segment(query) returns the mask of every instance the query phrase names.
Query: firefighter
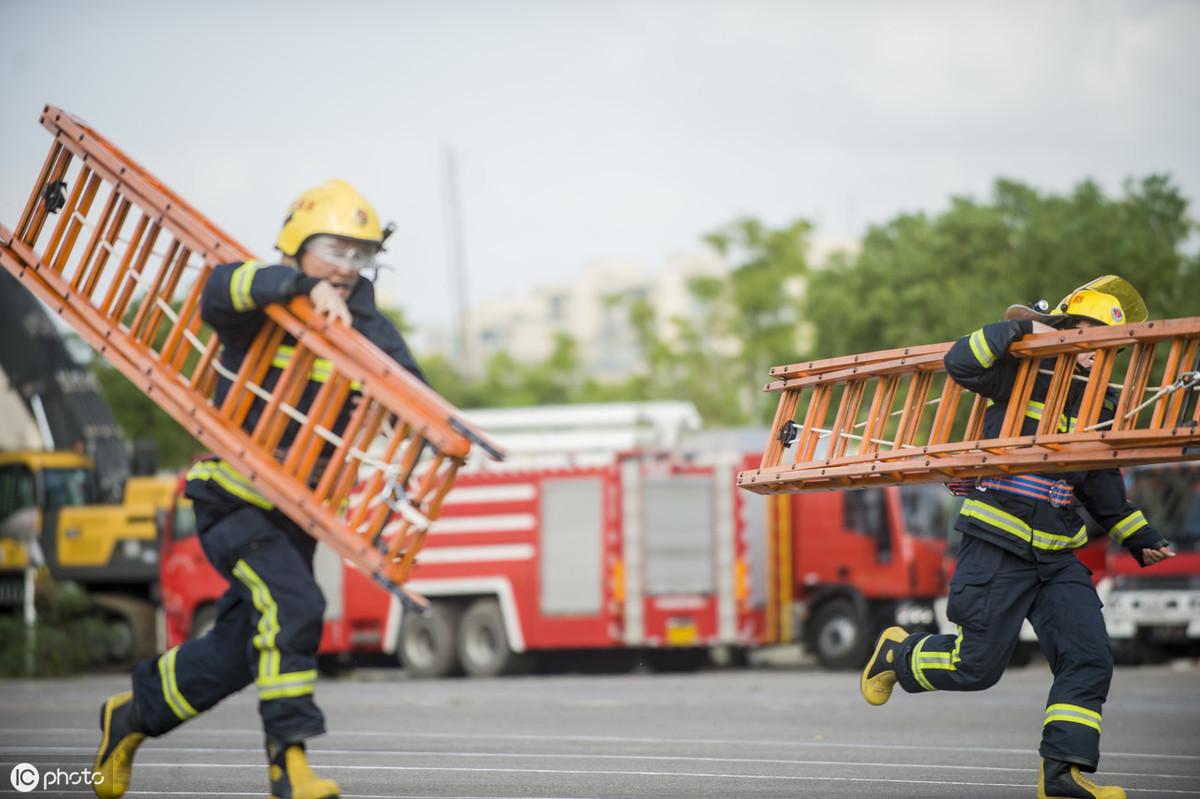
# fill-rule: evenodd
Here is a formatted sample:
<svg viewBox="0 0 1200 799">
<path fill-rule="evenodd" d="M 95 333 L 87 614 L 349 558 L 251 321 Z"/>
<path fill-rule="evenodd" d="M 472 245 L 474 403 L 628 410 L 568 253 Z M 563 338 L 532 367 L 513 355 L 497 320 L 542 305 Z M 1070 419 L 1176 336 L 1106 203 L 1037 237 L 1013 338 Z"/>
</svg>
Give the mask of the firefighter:
<svg viewBox="0 0 1200 799">
<path fill-rule="evenodd" d="M 1077 501 L 1145 568 L 1173 556 L 1168 543 L 1126 497 L 1119 469 L 1105 469 L 1043 476 L 1033 474 L 979 479 L 970 486 L 955 527 L 963 534 L 946 613 L 957 626 L 956 635 L 907 634 L 900 626 L 884 630 L 859 682 L 863 697 L 874 706 L 887 702 L 897 681 L 906 692 L 985 690 L 997 682 L 1011 657 L 1024 619 L 1029 618 L 1054 676 L 1045 711 L 1040 750 L 1039 799 L 1125 799 L 1123 788 L 1097 785 L 1083 775 L 1097 770 L 1103 705 L 1107 698 L 1113 663 L 1099 599 L 1090 579 L 1090 572 L 1071 552 L 1087 542 L 1086 525 L 1072 506 Z M 1011 306 L 1004 321 L 992 323 L 958 340 L 944 358 L 947 372 L 958 384 L 989 399 L 984 421 L 984 437 L 996 437 L 1002 425 L 1019 363 L 1008 351 L 1011 344 L 1029 334 L 1078 327 L 1144 322 L 1146 307 L 1134 287 L 1111 274 L 1097 279 L 1067 295 L 1049 315 L 1021 306 Z M 1024 414 L 1022 435 L 1036 434 L 1051 376 L 1040 371 Z M 1056 430 L 1073 432 L 1085 382 L 1073 380 Z M 1117 394 L 1110 388 L 1105 398 L 1100 422 L 1114 418 Z M 1077 355 L 1076 374 L 1087 375 L 1093 363 L 1094 352 Z"/>
<path fill-rule="evenodd" d="M 316 541 L 280 512 L 230 465 L 216 458 L 197 462 L 187 474 L 186 495 L 193 500 L 200 543 L 212 564 L 230 583 L 218 603 L 214 627 L 204 635 L 137 665 L 132 675 L 132 690 L 112 696 L 101 705 L 101 742 L 94 767 L 103 778 L 94 785 L 99 797 L 120 797 L 129 787 L 133 754 L 145 738 L 160 736 L 253 682 L 257 690 L 265 738 L 271 796 L 280 799 L 323 799 L 338 795 L 336 782 L 316 777 L 307 764 L 305 741 L 326 731 L 323 715 L 313 697 L 325 602 L 311 570 Z M 219 360 L 227 372 L 235 374 L 266 318 L 263 307 L 308 294 L 317 312 L 351 325 L 416 376 L 424 380 L 401 334 L 376 308 L 373 283 L 362 273 L 371 270 L 387 236 L 372 206 L 350 184 L 335 179 L 303 193 L 291 207 L 275 244 L 283 256 L 278 266 L 249 261 L 216 266 L 203 290 L 201 316 L 218 334 L 224 347 Z M 331 364 L 317 360 L 298 406 L 304 413 L 322 384 L 328 380 Z M 295 340 L 288 337 L 278 349 L 262 385 L 269 390 L 289 362 Z M 252 432 L 264 404 L 257 400 L 243 426 Z M 352 393 L 335 427 L 339 430 L 347 423 L 356 392 Z M 219 405 L 229 388 L 229 380 L 219 379 L 215 400 Z M 292 424 L 279 447 L 285 450 L 298 425 Z"/>
</svg>

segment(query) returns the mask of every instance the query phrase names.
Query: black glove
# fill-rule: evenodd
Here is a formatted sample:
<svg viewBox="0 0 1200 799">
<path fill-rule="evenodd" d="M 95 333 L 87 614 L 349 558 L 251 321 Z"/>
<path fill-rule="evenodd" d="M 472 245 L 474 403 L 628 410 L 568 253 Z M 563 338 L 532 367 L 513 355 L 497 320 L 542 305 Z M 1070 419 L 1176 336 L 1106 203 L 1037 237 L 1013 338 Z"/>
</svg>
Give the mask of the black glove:
<svg viewBox="0 0 1200 799">
<path fill-rule="evenodd" d="M 1145 568 L 1146 564 L 1144 561 L 1144 549 L 1160 549 L 1169 546 L 1170 542 L 1165 539 L 1160 539 L 1148 547 L 1144 547 L 1132 548 L 1128 550 L 1141 567 Z"/>
</svg>

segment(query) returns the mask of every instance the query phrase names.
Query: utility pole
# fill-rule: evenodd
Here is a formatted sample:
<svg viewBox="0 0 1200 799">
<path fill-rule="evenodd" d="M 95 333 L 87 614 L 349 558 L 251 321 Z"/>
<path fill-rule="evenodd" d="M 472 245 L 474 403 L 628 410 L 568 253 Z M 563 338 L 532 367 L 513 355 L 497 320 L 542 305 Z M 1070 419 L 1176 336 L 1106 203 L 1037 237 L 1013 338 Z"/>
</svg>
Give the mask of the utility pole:
<svg viewBox="0 0 1200 799">
<path fill-rule="evenodd" d="M 458 184 L 457 164 L 453 149 L 448 145 L 444 145 L 444 202 L 446 225 L 446 245 L 451 294 L 452 322 L 454 333 L 454 360 L 456 365 L 465 371 L 469 369 L 468 306 L 468 293 L 461 203 Z"/>
</svg>

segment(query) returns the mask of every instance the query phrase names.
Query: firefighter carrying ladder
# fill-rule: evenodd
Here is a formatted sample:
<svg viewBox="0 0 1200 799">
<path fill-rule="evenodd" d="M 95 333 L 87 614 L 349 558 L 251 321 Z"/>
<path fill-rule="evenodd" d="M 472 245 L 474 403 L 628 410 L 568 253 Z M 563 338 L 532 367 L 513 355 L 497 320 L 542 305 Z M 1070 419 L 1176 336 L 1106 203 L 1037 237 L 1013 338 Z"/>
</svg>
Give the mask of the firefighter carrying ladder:
<svg viewBox="0 0 1200 799">
<path fill-rule="evenodd" d="M 739 473 L 739 486 L 763 494 L 933 481 L 949 482 L 1016 473 L 1046 473 L 1200 459 L 1200 316 L 1119 326 L 1080 328 L 1026 336 L 1008 350 L 1021 361 L 1001 430 L 996 438 L 981 439 L 987 401 L 976 394 L 968 412 L 962 388 L 946 375 L 942 361 L 952 342 L 774 367 L 765 390 L 781 395 L 760 468 Z M 1036 433 L 1023 437 L 1020 431 L 1039 370 L 1052 376 Z M 1077 419 L 1066 419 L 1063 411 L 1072 380 L 1086 382 Z M 1112 422 L 1098 422 L 1108 387 L 1120 391 Z M 1077 353 L 1095 350 L 1094 366 L 1087 377 L 1074 373 Z M 1128 358 L 1122 384 L 1109 383 L 1120 358 Z"/>
<path fill-rule="evenodd" d="M 350 327 L 317 315 L 307 297 L 264 308 L 268 319 L 235 375 L 219 364 L 219 339 L 201 328 L 200 293 L 214 265 L 251 259 L 248 251 L 85 123 L 59 108 L 46 106 L 40 120 L 55 138 L 15 230 L 0 226 L 0 263 L 136 386 L 208 448 L 232 465 L 287 516 L 416 608 L 425 601 L 402 587 L 461 465 L 476 446 L 498 460 L 504 453 L 454 408 Z M 261 386 L 285 334 L 296 338 L 292 355 L 271 391 Z M 314 368 L 329 375 L 305 414 L 295 408 Z M 333 427 L 352 390 L 362 393 L 346 427 L 335 435 Z M 219 374 L 232 382 L 221 406 L 210 400 Z M 264 409 L 251 432 L 241 427 L 256 400 Z M 347 511 L 350 491 L 358 483 L 368 500 Z M 277 447 L 290 425 L 297 431 L 287 449 Z"/>
</svg>

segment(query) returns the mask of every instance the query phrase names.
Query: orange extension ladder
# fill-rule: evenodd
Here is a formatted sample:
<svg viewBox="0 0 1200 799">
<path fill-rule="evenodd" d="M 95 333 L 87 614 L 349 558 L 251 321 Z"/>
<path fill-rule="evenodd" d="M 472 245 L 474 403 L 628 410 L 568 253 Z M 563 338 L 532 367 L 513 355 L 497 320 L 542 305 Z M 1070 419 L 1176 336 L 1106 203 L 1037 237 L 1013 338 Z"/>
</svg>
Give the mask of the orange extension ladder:
<svg viewBox="0 0 1200 799">
<path fill-rule="evenodd" d="M 410 607 L 423 607 L 425 600 L 402 588 L 456 474 L 475 446 L 500 459 L 503 451 L 461 417 L 460 412 L 348 326 L 317 316 L 306 296 L 264 309 L 268 319 L 237 373 L 227 373 L 218 361 L 219 340 L 201 329 L 200 292 L 214 265 L 250 259 L 249 252 L 84 122 L 57 107 L 46 106 L 40 120 L 55 138 L 16 229 L 0 228 L 0 263 L 113 365 L 209 449 L 247 477 L 253 487 L 314 536 L 393 591 Z M 297 339 L 290 359 L 270 392 L 260 386 L 286 333 Z M 295 408 L 314 368 L 329 375 L 306 413 Z M 362 392 L 347 426 L 338 435 L 331 431 L 352 390 Z M 220 371 L 233 383 L 220 407 L 210 400 Z M 252 433 L 241 427 L 256 399 L 265 405 Z M 359 484 L 367 500 L 348 510 L 350 489 Z M 298 428 L 287 449 L 278 446 L 289 424 Z"/>
<path fill-rule="evenodd" d="M 941 480 L 947 482 L 1014 473 L 1054 472 L 1200 459 L 1200 411 L 1197 390 L 1200 379 L 1200 316 L 1120 326 L 1065 330 L 1025 337 L 1008 350 L 1021 361 L 1002 428 L 997 438 L 981 439 L 986 401 L 976 394 L 968 412 L 962 387 L 946 376 L 942 362 L 951 342 L 775 367 L 764 390 L 781 394 L 760 468 L 739 473 L 738 485 L 756 493 L 768 494 Z M 1021 430 L 1039 370 L 1052 375 L 1036 435 L 1022 436 Z M 1072 380 L 1086 381 L 1078 418 L 1067 420 L 1063 411 Z M 1113 421 L 1098 422 L 1108 387 L 1120 390 Z M 1090 350 L 1097 354 L 1089 376 L 1075 375 L 1075 355 Z M 1130 350 L 1122 384 L 1110 383 L 1121 350 Z"/>
</svg>

